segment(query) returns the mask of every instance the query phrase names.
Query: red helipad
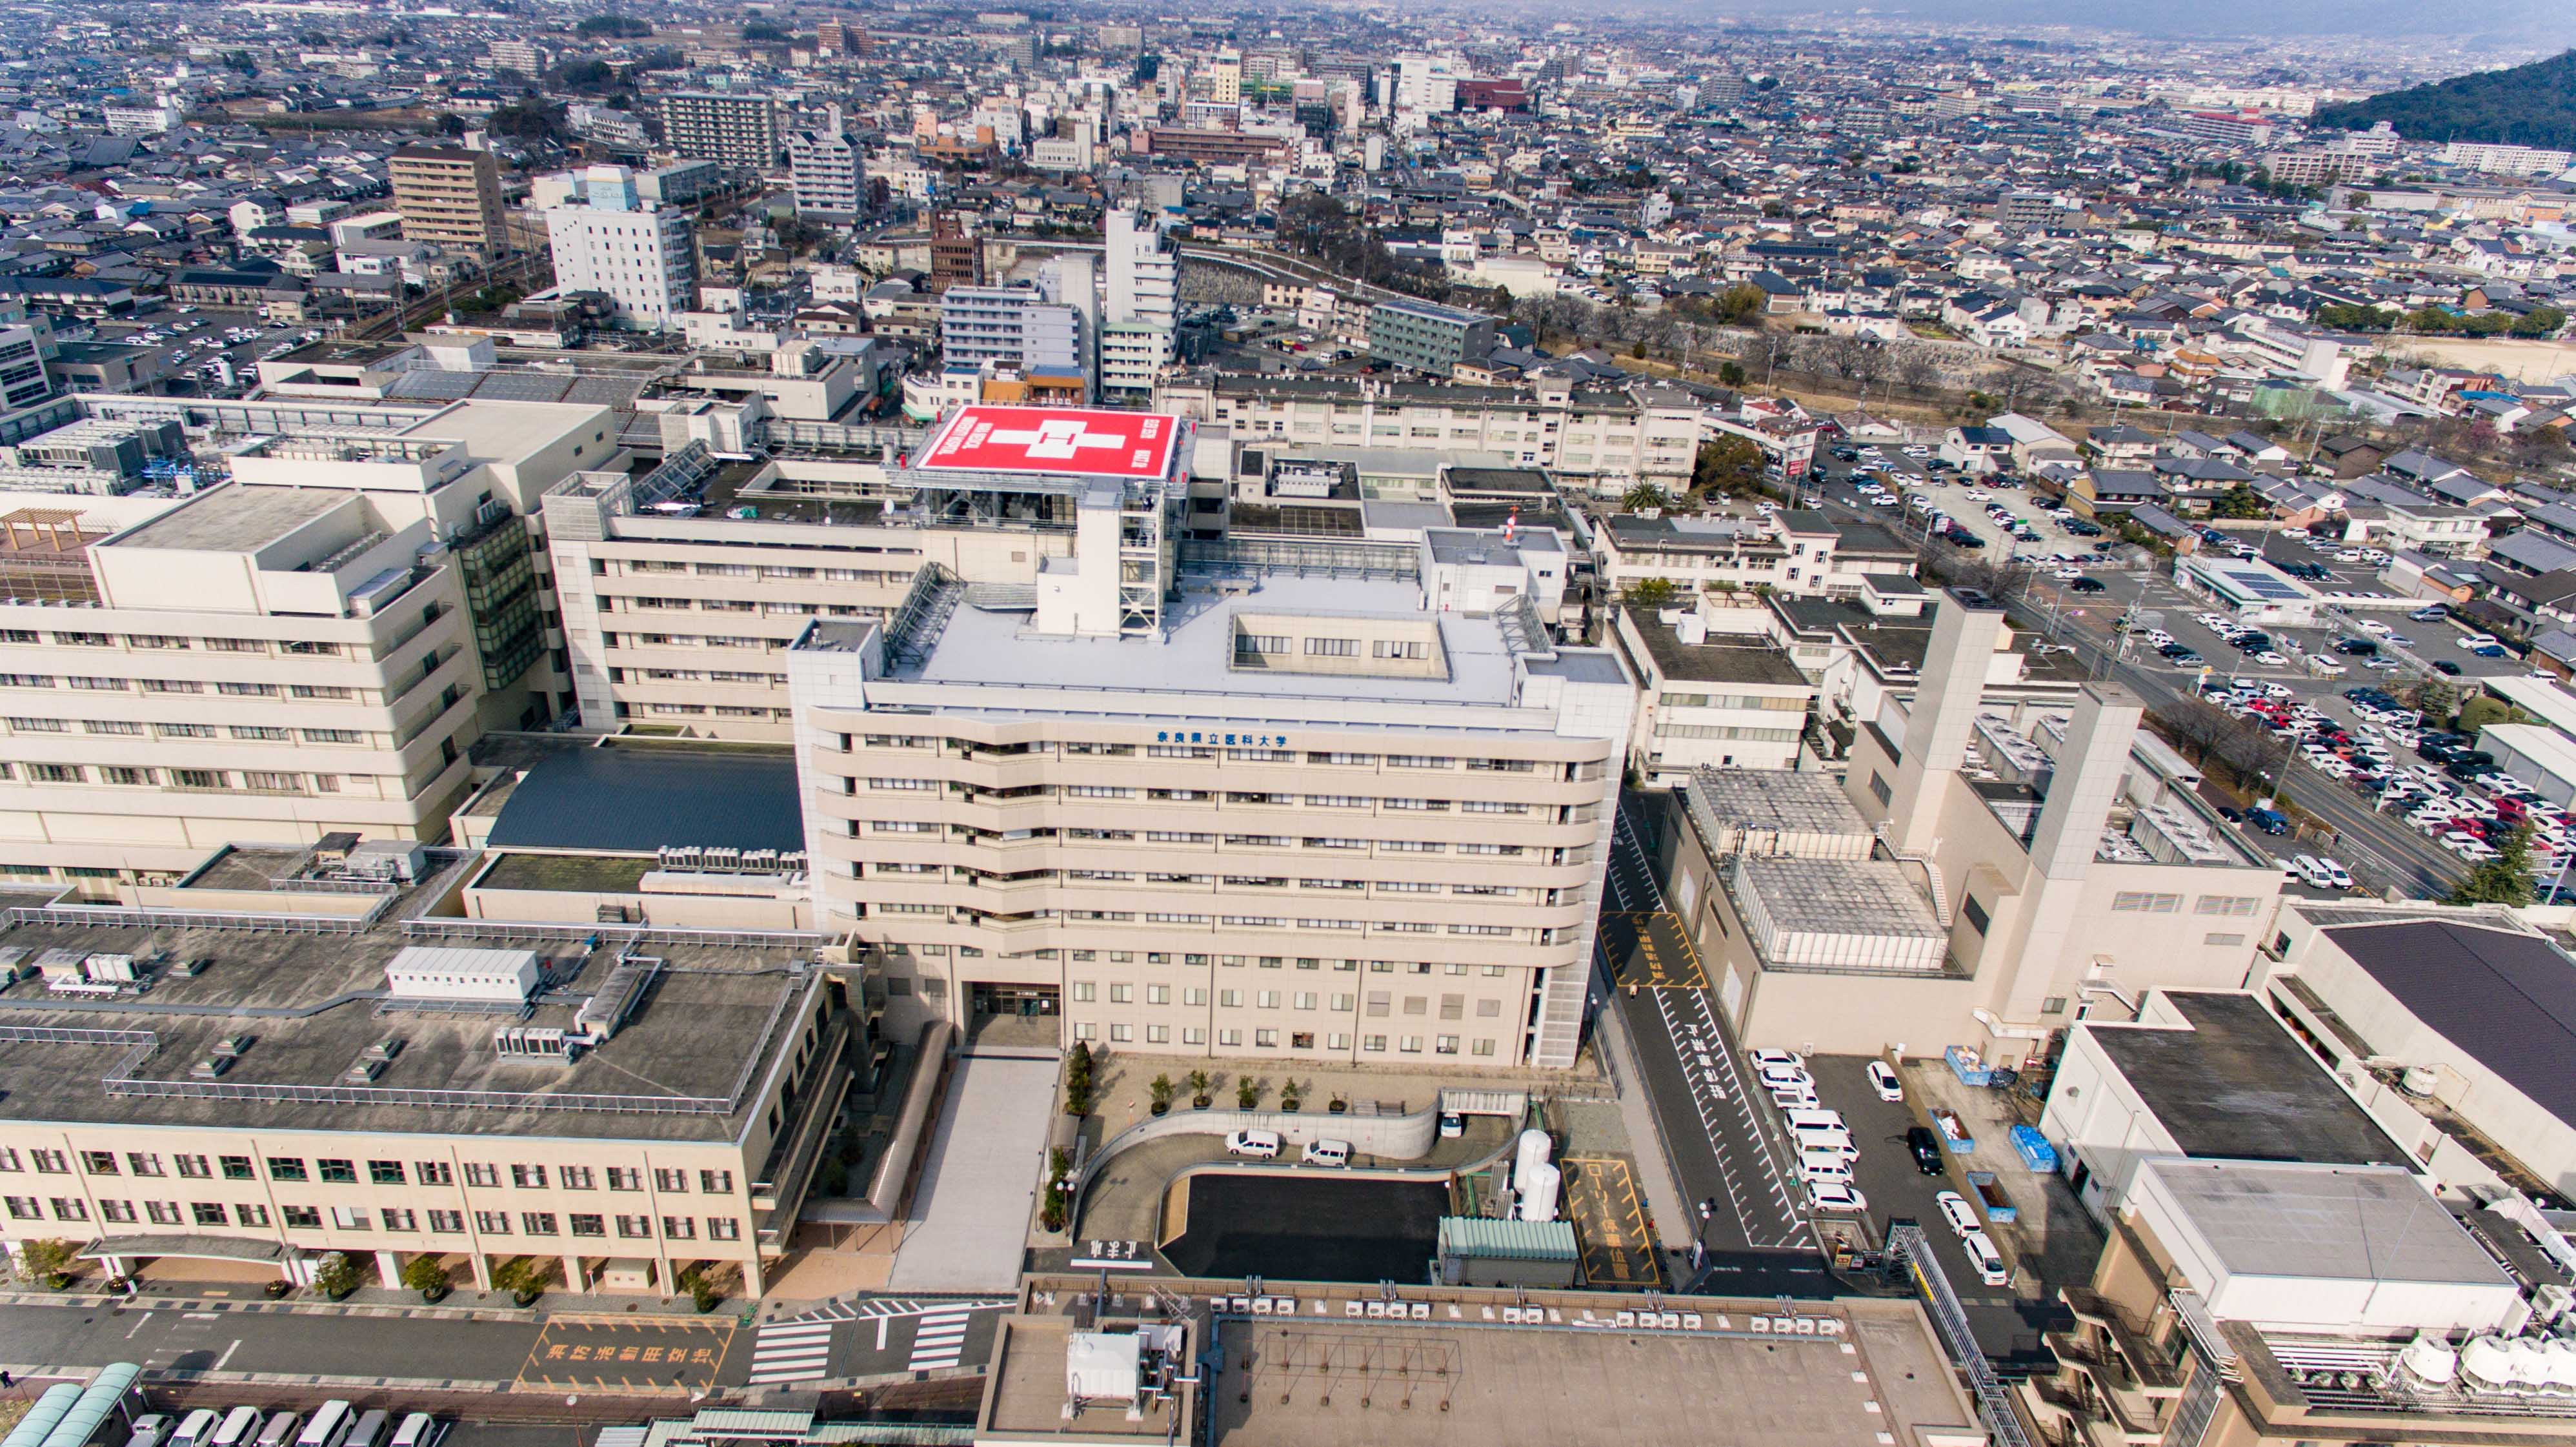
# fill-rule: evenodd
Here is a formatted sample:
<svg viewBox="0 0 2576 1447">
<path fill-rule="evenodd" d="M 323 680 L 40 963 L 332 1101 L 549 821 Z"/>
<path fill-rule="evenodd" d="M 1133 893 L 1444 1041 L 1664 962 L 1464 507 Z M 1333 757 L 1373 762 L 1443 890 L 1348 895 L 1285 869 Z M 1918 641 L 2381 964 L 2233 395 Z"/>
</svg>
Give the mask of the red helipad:
<svg viewBox="0 0 2576 1447">
<path fill-rule="evenodd" d="M 1167 475 L 1181 425 L 1177 418 L 1151 413 L 1088 409 L 971 405 L 960 410 L 924 452 L 916 466 L 924 470 L 1054 474 L 1146 479 Z"/>
</svg>

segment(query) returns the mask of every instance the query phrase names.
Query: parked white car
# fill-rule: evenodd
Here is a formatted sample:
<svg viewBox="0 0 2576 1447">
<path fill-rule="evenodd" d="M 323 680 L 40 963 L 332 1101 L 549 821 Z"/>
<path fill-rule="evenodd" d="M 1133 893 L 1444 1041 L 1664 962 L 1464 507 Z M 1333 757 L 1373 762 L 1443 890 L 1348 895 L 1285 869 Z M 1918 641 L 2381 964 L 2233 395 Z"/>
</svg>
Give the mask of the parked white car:
<svg viewBox="0 0 2576 1447">
<path fill-rule="evenodd" d="M 1901 1103 L 1904 1099 L 1904 1090 L 1896 1071 L 1883 1060 L 1872 1059 L 1868 1064 L 1866 1070 L 1873 1089 L 1884 1102 Z"/>
<path fill-rule="evenodd" d="M 1936 1205 L 1940 1213 L 1956 1235 L 1963 1237 L 1980 1229 L 1980 1222 L 1973 1208 L 1960 1193 L 1945 1190 L 1936 1194 Z"/>
</svg>

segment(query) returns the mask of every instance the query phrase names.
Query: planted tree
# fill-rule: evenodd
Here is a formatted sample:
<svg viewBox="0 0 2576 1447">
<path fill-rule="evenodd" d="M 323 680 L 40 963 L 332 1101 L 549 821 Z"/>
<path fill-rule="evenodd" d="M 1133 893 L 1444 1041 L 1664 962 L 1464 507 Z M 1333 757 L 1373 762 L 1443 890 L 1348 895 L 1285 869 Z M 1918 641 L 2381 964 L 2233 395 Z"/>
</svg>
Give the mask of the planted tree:
<svg viewBox="0 0 2576 1447">
<path fill-rule="evenodd" d="M 1630 584 L 1623 593 L 1623 600 L 1630 608 L 1643 612 L 1655 611 L 1673 605 L 1679 595 L 1676 586 L 1670 579 L 1658 577 L 1641 578 Z"/>
<path fill-rule="evenodd" d="M 1094 1062 L 1090 1051 L 1084 1042 L 1076 1041 L 1067 1056 L 1065 1072 L 1066 1086 L 1065 1110 L 1067 1114 L 1079 1116 L 1088 1114 L 1092 1106 L 1095 1088 Z"/>
<path fill-rule="evenodd" d="M 1261 1093 L 1261 1084 L 1251 1076 L 1238 1076 L 1236 1094 L 1239 1110 L 1250 1111 L 1257 1107 Z"/>
<path fill-rule="evenodd" d="M 1160 1116 L 1168 1111 L 1177 1089 L 1175 1083 L 1166 1072 L 1157 1076 L 1149 1085 L 1153 1115 Z"/>
<path fill-rule="evenodd" d="M 326 1256 L 317 1268 L 312 1285 L 331 1301 L 343 1300 L 364 1284 L 364 1274 L 356 1262 L 347 1253 L 334 1251 Z"/>
<path fill-rule="evenodd" d="M 58 1290 L 68 1287 L 72 1281 L 71 1266 L 76 1259 L 76 1247 L 70 1241 L 57 1238 L 29 1240 L 21 1247 L 22 1269 L 28 1278 Z"/>
<path fill-rule="evenodd" d="M 419 1292 L 425 1302 L 436 1303 L 449 1294 L 453 1286 L 452 1272 L 442 1259 L 433 1254 L 416 1255 L 402 1267 L 399 1278 L 404 1287 Z"/>
<path fill-rule="evenodd" d="M 2495 857 L 2475 864 L 2460 885 L 2448 896 L 2448 902 L 2457 905 L 2493 903 L 2519 907 L 2531 904 L 2535 894 L 2530 861 L 2530 828 L 2526 823 L 2494 841 Z"/>
<path fill-rule="evenodd" d="M 1070 1166 L 1070 1159 L 1066 1151 L 1059 1148 L 1050 1152 L 1048 1174 L 1042 1199 L 1041 1222 L 1044 1229 L 1051 1232 L 1063 1230 L 1067 1222 L 1069 1203 L 1065 1182 Z"/>
<path fill-rule="evenodd" d="M 1212 1102 L 1210 1091 L 1211 1082 L 1207 1071 L 1194 1069 L 1185 1077 L 1192 1094 L 1194 1108 L 1206 1110 Z"/>
</svg>

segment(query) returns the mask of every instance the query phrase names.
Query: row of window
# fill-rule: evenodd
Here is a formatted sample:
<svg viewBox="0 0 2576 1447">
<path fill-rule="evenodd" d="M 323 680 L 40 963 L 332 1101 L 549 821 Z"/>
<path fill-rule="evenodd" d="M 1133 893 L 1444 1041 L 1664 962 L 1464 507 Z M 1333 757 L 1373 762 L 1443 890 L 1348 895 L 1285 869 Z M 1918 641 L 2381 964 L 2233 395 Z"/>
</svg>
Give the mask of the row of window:
<svg viewBox="0 0 2576 1447">
<path fill-rule="evenodd" d="M 1382 921 L 1371 922 L 1346 919 L 1202 914 L 1193 912 L 1034 909 L 1008 912 L 986 910 L 967 905 L 886 901 L 866 906 L 872 914 L 892 916 L 958 916 L 970 921 L 997 920 L 1014 923 L 1064 920 L 1082 923 L 1141 923 L 1153 925 L 1208 926 L 1230 929 L 1297 929 L 1306 931 L 1424 935 L 1443 933 L 1459 937 L 1532 939 L 1549 943 L 1551 932 L 1543 928 L 1477 924 Z"/>
<path fill-rule="evenodd" d="M 914 575 L 913 570 L 891 571 L 845 568 L 819 568 L 772 565 L 697 563 L 647 559 L 628 559 L 621 564 L 624 572 L 635 574 L 681 575 L 693 573 L 698 576 L 753 577 L 776 580 L 812 580 L 894 584 L 908 584 Z"/>
<path fill-rule="evenodd" d="M 209 686 L 206 681 L 190 679 L 73 676 L 0 672 L 0 687 L 27 689 L 69 689 L 94 692 L 138 691 L 148 695 L 206 695 L 269 698 L 330 702 L 352 701 L 360 697 L 357 689 L 342 686 L 296 685 L 238 681 L 218 681 Z"/>
<path fill-rule="evenodd" d="M 327 774 L 305 775 L 273 771 L 236 771 L 174 768 L 163 770 L 142 767 L 36 763 L 20 766 L 0 762 L 0 781 L 17 778 L 20 767 L 27 782 L 50 784 L 98 784 L 133 787 L 165 787 L 196 791 L 235 791 L 274 794 L 341 793 L 343 776 Z"/>
<path fill-rule="evenodd" d="M 1809 704 L 1805 694 L 1790 696 L 1738 695 L 1667 692 L 1658 695 L 1658 702 L 1665 708 L 1712 708 L 1775 711 L 1804 711 Z"/>
<path fill-rule="evenodd" d="M 1454 770 L 1462 765 L 1470 772 L 1529 774 L 1540 770 L 1541 762 L 1527 759 L 1390 754 L 1232 746 L 1213 741 L 1142 745 L 1074 742 L 993 746 L 966 739 L 923 735 L 868 734 L 857 740 L 872 749 L 915 749 L 967 754 L 1007 754 L 1014 756 L 1137 757 L 1206 760 L 1222 759 L 1241 762 L 1303 763 L 1344 767 Z M 1572 766 L 1550 762 L 1544 766 L 1552 772 Z"/>
<path fill-rule="evenodd" d="M 1065 799 L 1147 800 L 1160 803 L 1228 803 L 1248 806 L 1329 808 L 1363 810 L 1375 808 L 1396 812 L 1457 812 L 1469 814 L 1524 816 L 1532 813 L 1532 805 L 1518 801 L 1468 800 L 1293 793 L 1282 791 L 1260 791 L 1147 788 L 1098 785 L 1054 785 Z M 863 781 L 871 791 L 937 792 L 947 781 L 934 778 L 871 775 Z M 956 786 L 962 791 L 998 794 L 1013 800 L 1047 797 L 1051 786 L 1021 786 L 1005 791 L 974 791 L 970 785 Z"/>
<path fill-rule="evenodd" d="M 123 635 L 123 645 L 136 650 L 187 651 L 199 648 L 211 652 L 266 655 L 273 652 L 291 656 L 346 656 L 348 651 L 340 642 L 287 641 L 217 637 L 195 638 L 165 635 Z M 100 632 L 58 631 L 42 634 L 32 629 L 0 629 L 0 644 L 35 645 L 50 641 L 53 645 L 110 648 L 118 646 L 119 636 Z"/>
<path fill-rule="evenodd" d="M 77 1153 L 77 1166 L 84 1175 L 243 1180 L 260 1180 L 259 1161 L 248 1155 L 173 1154 L 168 1160 L 152 1152 L 83 1149 Z M 461 1165 L 467 1186 L 499 1187 L 505 1170 L 510 1186 L 523 1189 L 547 1189 L 550 1180 L 561 1189 L 595 1190 L 603 1176 L 610 1191 L 641 1191 L 647 1175 L 641 1168 L 509 1164 L 469 1161 Z M 360 1183 L 362 1167 L 356 1158 L 265 1157 L 266 1179 L 277 1182 Z M 365 1160 L 364 1179 L 371 1184 L 453 1186 L 457 1172 L 448 1161 Z M 0 1148 L 0 1172 L 70 1173 L 75 1156 L 58 1148 Z M 682 1195 L 691 1191 L 692 1172 L 682 1168 L 654 1168 L 649 1173 L 655 1192 Z M 734 1173 L 720 1168 L 695 1171 L 696 1188 L 708 1194 L 729 1194 L 733 1189 Z"/>
<path fill-rule="evenodd" d="M 1290 836 L 1243 834 L 1221 835 L 1225 847 L 1266 850 L 1304 849 L 1337 851 L 1430 854 L 1450 853 L 1490 857 L 1517 857 L 1534 852 L 1519 845 L 1468 842 L 1450 843 L 1408 840 L 1377 840 L 1339 836 Z M 1221 839 L 1217 833 L 1193 831 L 1041 828 L 1014 832 L 1012 842 L 1041 842 L 1050 838 L 1072 843 L 1169 844 L 1203 849 L 1216 847 Z M 858 837 L 862 821 L 868 834 L 938 835 L 952 828 L 959 838 L 990 837 L 990 831 L 917 820 L 850 821 L 850 837 Z"/>
<path fill-rule="evenodd" d="M 1288 1008 L 1307 1012 L 1326 1008 L 1322 992 L 1262 990 L 1249 993 L 1256 1009 L 1273 1010 Z M 1143 989 L 1143 1002 L 1152 1006 L 1173 1004 L 1173 986 L 1111 983 L 1105 987 L 1109 1004 L 1135 1003 L 1137 989 Z M 1388 991 L 1370 991 L 1364 1006 L 1370 1016 L 1388 1016 L 1400 1007 Z M 1444 993 L 1436 1004 L 1441 1019 L 1465 1019 L 1466 996 Z M 1070 986 L 1074 1003 L 1096 1003 L 1101 987 L 1096 981 L 1073 981 Z M 1338 991 L 1329 996 L 1331 1011 L 1348 1014 L 1363 1007 L 1359 995 Z M 1214 993 L 1217 1008 L 1244 1009 L 1247 991 L 1221 988 Z M 1401 1014 L 1428 1015 L 1434 1007 L 1430 996 L 1408 995 L 1400 1003 Z M 1181 986 L 1179 1003 L 1188 1007 L 1206 1007 L 1211 994 L 1206 988 Z M 1475 1002 L 1478 1017 L 1494 1018 L 1500 1015 L 1501 1001 L 1489 999 Z"/>
<path fill-rule="evenodd" d="M 366 744 L 368 736 L 363 730 L 328 728 L 290 728 L 274 726 L 182 724 L 176 723 L 147 724 L 137 721 L 8 716 L 0 719 L 15 734 L 68 734 L 76 722 L 82 735 L 117 737 L 141 737 L 147 734 L 158 739 L 225 739 L 254 742 L 278 742 L 335 745 Z"/>
<path fill-rule="evenodd" d="M 1353 1044 L 1351 1033 L 1285 1032 L 1286 1048 L 1301 1051 L 1317 1050 L 1319 1037 L 1325 1042 L 1320 1048 L 1334 1052 L 1349 1052 Z M 1257 1028 L 1250 1032 L 1252 1049 L 1281 1049 L 1283 1031 Z M 1106 1039 L 1113 1044 L 1136 1042 L 1136 1026 L 1114 1022 L 1105 1027 Z M 1456 1055 L 1461 1053 L 1461 1038 L 1454 1035 L 1429 1036 L 1433 1054 Z M 1245 1030 L 1219 1028 L 1215 1033 L 1218 1047 L 1237 1050 L 1244 1046 Z M 1361 1053 L 1388 1053 L 1391 1038 L 1381 1033 L 1360 1036 Z M 1407 1035 L 1393 1038 L 1396 1053 L 1423 1054 L 1426 1036 Z M 1149 1025 L 1142 1027 L 1144 1044 L 1172 1044 L 1172 1027 Z M 1210 1033 L 1205 1027 L 1182 1027 L 1179 1042 L 1185 1046 L 1206 1046 Z M 1075 1038 L 1088 1042 L 1103 1039 L 1103 1026 L 1079 1020 L 1072 1025 Z M 1480 1037 L 1466 1042 L 1468 1054 L 1490 1058 L 1497 1053 L 1494 1039 Z"/>
<path fill-rule="evenodd" d="M 2182 898 L 2181 894 L 2149 891 L 2119 891 L 2114 894 L 2111 906 L 2112 912 L 2127 913 L 2171 914 L 2180 912 Z M 2252 918 L 2259 914 L 2265 902 L 2264 897 L 2203 895 L 2194 900 L 2193 913 L 2197 915 L 2236 918 Z"/>
<path fill-rule="evenodd" d="M 475 1233 L 484 1237 L 505 1235 L 607 1237 L 612 1223 L 620 1239 L 655 1239 L 652 1215 L 479 1210 L 471 1213 Z M 342 1231 L 417 1232 L 425 1215 L 431 1234 L 465 1234 L 466 1212 L 443 1209 L 324 1207 L 280 1203 L 276 1222 L 290 1229 L 321 1229 L 325 1224 Z M 254 1203 L 188 1202 L 184 1216 L 179 1201 L 143 1200 L 139 1217 L 134 1201 L 103 1198 L 98 1201 L 98 1221 L 113 1225 L 149 1224 L 167 1226 L 268 1228 L 273 1222 L 267 1206 Z M 89 1222 L 88 1204 L 79 1197 L 4 1195 L 0 1201 L 10 1218 L 29 1221 L 49 1219 L 65 1222 Z M 660 1216 L 662 1240 L 699 1240 L 699 1218 L 689 1216 Z M 729 1216 L 704 1217 L 706 1240 L 740 1241 L 741 1221 Z"/>
<path fill-rule="evenodd" d="M 1220 886 L 1230 889 L 1285 889 L 1291 886 L 1304 890 L 1387 895 L 1452 895 L 1498 899 L 1519 899 L 1529 892 L 1512 886 L 1347 879 L 1292 879 L 1282 876 L 1215 875 L 1148 871 L 1086 869 L 1040 870 L 1001 874 L 958 867 L 952 871 L 932 864 L 879 862 L 867 865 L 867 874 L 877 877 L 915 877 L 925 881 L 955 879 L 969 884 L 989 880 L 1011 885 L 1066 883 L 1142 883 L 1155 886 Z"/>
</svg>

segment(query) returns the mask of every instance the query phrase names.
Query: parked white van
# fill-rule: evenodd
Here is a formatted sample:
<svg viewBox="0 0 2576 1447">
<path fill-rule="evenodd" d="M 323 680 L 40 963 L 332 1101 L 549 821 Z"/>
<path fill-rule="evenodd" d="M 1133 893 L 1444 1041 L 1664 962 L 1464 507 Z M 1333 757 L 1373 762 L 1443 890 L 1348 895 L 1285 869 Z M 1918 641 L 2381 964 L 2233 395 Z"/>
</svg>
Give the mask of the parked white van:
<svg viewBox="0 0 2576 1447">
<path fill-rule="evenodd" d="M 1352 1148 L 1348 1142 L 1334 1139 L 1320 1139 L 1305 1145 L 1301 1158 L 1307 1164 L 1339 1169 L 1348 1165 Z"/>
</svg>

